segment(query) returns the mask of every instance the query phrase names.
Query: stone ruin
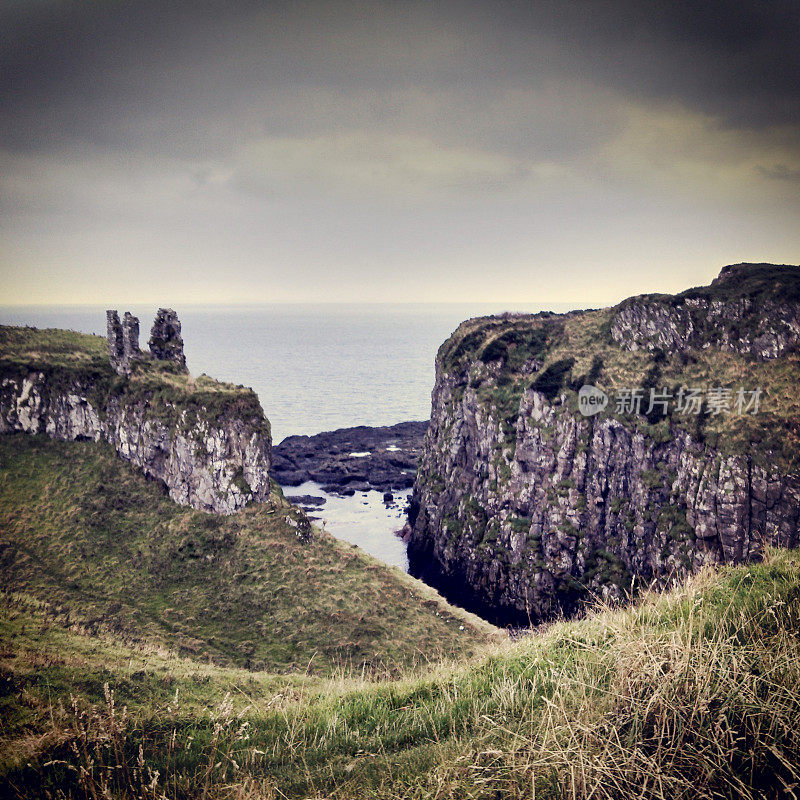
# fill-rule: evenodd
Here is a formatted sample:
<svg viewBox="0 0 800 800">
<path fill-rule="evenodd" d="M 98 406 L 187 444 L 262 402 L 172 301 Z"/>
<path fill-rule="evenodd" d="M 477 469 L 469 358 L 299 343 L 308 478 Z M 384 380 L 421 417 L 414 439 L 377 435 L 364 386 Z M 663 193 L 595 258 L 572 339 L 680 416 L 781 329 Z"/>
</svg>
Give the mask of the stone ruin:
<svg viewBox="0 0 800 800">
<path fill-rule="evenodd" d="M 151 332 L 149 347 L 152 357 L 158 360 L 170 361 L 179 366 L 182 371 L 186 371 L 186 362 L 184 352 L 184 344 L 181 334 L 181 324 L 175 311 L 171 309 L 159 308 Z"/>
<path fill-rule="evenodd" d="M 107 339 L 111 366 L 119 375 L 129 375 L 134 361 L 150 359 L 173 362 L 183 373 L 187 370 L 180 322 L 175 311 L 171 309 L 159 308 L 153 325 L 149 342 L 149 354 L 143 353 L 139 347 L 139 319 L 126 311 L 121 323 L 117 310 L 107 310 Z"/>
</svg>

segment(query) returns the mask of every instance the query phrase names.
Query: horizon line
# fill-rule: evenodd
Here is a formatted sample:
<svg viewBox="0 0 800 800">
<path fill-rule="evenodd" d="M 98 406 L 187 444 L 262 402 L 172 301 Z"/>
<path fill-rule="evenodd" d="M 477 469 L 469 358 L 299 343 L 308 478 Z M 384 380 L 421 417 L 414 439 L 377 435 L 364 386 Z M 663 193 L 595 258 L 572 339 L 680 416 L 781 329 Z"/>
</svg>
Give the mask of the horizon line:
<svg viewBox="0 0 800 800">
<path fill-rule="evenodd" d="M 370 301 L 326 301 L 322 300 L 306 301 L 295 300 L 289 301 L 264 301 L 260 302 L 246 301 L 193 301 L 166 305 L 162 302 L 143 300 L 125 301 L 126 306 L 132 307 L 145 305 L 157 307 L 171 307 L 177 305 L 184 307 L 214 306 L 221 307 L 304 306 L 422 306 L 507 305 L 544 306 L 548 305 L 559 306 L 580 306 L 579 301 L 497 300 L 444 300 Z M 0 303 L 1 309 L 45 308 L 78 308 L 93 307 L 111 310 L 108 304 L 96 302 L 23 302 L 19 303 Z M 599 308 L 614 305 L 621 301 L 617 300 L 598 305 L 588 305 L 583 308 Z M 123 307 L 117 303 L 117 308 Z"/>
</svg>

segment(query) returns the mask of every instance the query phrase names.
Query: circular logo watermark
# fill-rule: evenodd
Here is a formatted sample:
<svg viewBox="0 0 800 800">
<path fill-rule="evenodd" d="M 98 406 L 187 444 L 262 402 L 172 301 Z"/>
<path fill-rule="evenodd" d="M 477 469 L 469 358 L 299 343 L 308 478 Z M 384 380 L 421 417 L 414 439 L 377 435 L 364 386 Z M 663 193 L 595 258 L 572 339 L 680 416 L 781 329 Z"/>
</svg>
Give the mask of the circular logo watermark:
<svg viewBox="0 0 800 800">
<path fill-rule="evenodd" d="M 609 399 L 607 394 L 599 388 L 588 384 L 581 387 L 578 393 L 578 406 L 580 413 L 587 417 L 595 415 L 604 409 L 608 404 Z"/>
</svg>

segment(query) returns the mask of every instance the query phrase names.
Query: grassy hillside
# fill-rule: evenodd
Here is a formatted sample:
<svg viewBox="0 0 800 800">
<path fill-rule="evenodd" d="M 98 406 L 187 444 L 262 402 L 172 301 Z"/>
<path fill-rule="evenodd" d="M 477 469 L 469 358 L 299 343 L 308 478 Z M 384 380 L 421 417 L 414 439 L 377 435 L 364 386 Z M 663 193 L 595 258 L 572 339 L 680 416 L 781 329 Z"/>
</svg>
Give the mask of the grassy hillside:
<svg viewBox="0 0 800 800">
<path fill-rule="evenodd" d="M 147 645 L 130 646 L 112 635 L 92 636 L 51 606 L 6 594 L 0 616 L 3 732 L 0 783 L 11 796 L 38 797 L 57 788 L 72 796 L 109 797 L 374 798 L 725 798 L 790 797 L 800 778 L 800 555 L 777 551 L 762 564 L 703 573 L 671 593 L 646 595 L 634 608 L 601 610 L 580 621 L 553 624 L 546 632 L 512 643 L 489 646 L 479 658 L 382 680 L 353 677 L 279 676 L 211 665 L 203 658 L 183 658 Z"/>
<path fill-rule="evenodd" d="M 177 506 L 166 497 L 161 487 L 115 456 L 109 447 L 92 443 L 65 443 L 24 435 L 0 437 L 0 567 L 5 591 L 45 600 L 66 620 L 90 632 L 110 631 L 126 641 L 142 640 L 218 664 L 279 671 L 329 672 L 342 664 L 374 671 L 388 670 L 443 656 L 468 657 L 492 633 L 492 628 L 445 605 L 433 592 L 399 571 L 378 563 L 355 548 L 320 532 L 304 543 L 291 524 L 307 525 L 302 515 L 274 493 L 271 503 L 259 504 L 228 518 Z"/>
</svg>

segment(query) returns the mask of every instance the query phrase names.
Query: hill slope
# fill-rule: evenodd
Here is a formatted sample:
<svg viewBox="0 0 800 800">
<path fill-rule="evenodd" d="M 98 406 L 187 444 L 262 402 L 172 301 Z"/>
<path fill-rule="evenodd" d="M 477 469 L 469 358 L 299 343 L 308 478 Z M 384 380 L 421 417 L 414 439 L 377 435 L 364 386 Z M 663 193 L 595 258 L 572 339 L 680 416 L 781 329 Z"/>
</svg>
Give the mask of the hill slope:
<svg viewBox="0 0 800 800">
<path fill-rule="evenodd" d="M 40 436 L 0 436 L 0 566 L 5 591 L 47 602 L 73 623 L 91 631 L 112 631 L 127 641 L 143 640 L 221 664 L 279 671 L 304 670 L 327 672 L 344 665 L 378 672 L 444 656 L 466 657 L 491 635 L 491 627 L 448 605 L 424 585 L 324 533 L 311 533 L 306 518 L 274 492 L 270 501 L 227 517 L 180 507 L 167 498 L 161 484 L 148 480 L 101 443 L 52 441 Z"/>
<path fill-rule="evenodd" d="M 140 646 L 133 648 L 109 636 L 90 636 L 37 604 L 6 597 L 0 612 L 3 726 L 0 783 L 6 796 L 39 797 L 56 790 L 72 796 L 302 798 L 505 798 L 788 798 L 800 779 L 800 561 L 796 553 L 771 553 L 763 564 L 705 572 L 669 594 L 651 594 L 626 610 L 604 610 L 580 621 L 554 624 L 546 633 L 493 647 L 474 661 L 381 681 L 275 676 L 219 667 Z"/>
</svg>

